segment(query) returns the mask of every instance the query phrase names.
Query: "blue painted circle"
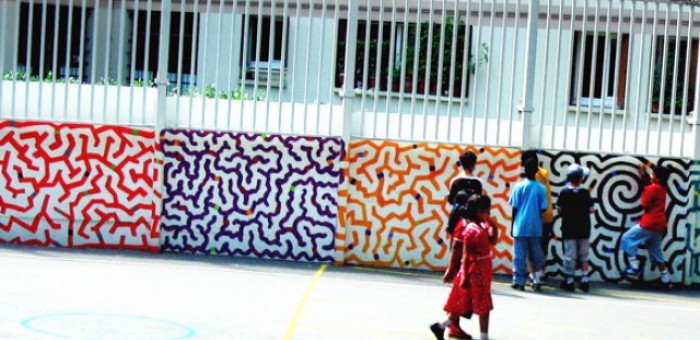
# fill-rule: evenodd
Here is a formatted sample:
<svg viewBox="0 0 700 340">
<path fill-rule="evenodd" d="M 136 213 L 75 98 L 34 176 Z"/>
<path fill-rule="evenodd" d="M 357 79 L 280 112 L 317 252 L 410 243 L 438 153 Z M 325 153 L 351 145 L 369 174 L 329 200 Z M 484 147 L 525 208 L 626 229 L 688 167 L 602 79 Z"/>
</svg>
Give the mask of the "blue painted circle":
<svg viewBox="0 0 700 340">
<path fill-rule="evenodd" d="M 171 340 L 192 338 L 196 333 L 194 329 L 186 325 L 177 322 L 134 315 L 104 313 L 68 312 L 33 316 L 22 321 L 21 325 L 28 330 L 55 337 L 79 339 L 112 338 L 118 339 L 127 336 L 124 331 L 136 331 L 146 338 L 151 339 L 166 339 Z M 137 331 L 144 328 L 154 330 L 158 330 L 162 333 L 168 333 L 161 336 L 157 334 L 146 334 Z M 86 329 L 93 328 L 99 331 L 94 334 L 84 334 Z M 108 327 L 100 327 L 100 320 L 108 321 L 103 325 Z"/>
</svg>

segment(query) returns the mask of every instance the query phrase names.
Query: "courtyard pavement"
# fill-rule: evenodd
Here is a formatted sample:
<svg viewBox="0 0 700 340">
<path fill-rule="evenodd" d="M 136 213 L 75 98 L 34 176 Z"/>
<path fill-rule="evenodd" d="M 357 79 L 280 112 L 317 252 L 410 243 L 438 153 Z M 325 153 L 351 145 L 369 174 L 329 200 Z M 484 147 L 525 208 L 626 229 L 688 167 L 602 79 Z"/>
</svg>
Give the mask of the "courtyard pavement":
<svg viewBox="0 0 700 340">
<path fill-rule="evenodd" d="M 0 251 L 0 339 L 356 339 L 434 339 L 427 325 L 444 317 L 442 306 L 450 288 L 440 282 L 440 273 L 393 270 L 210 256 L 197 256 L 178 254 L 156 254 L 126 251 L 52 249 L 2 244 Z M 629 285 L 594 284 L 590 293 L 567 293 L 547 286 L 541 293 L 513 291 L 509 286 L 507 277 L 497 275 L 492 288 L 495 308 L 491 315 L 491 339 L 700 339 L 700 289 L 676 288 L 668 292 L 633 287 Z M 478 320 L 463 320 L 463 327 L 471 334 L 478 335 Z"/>
</svg>

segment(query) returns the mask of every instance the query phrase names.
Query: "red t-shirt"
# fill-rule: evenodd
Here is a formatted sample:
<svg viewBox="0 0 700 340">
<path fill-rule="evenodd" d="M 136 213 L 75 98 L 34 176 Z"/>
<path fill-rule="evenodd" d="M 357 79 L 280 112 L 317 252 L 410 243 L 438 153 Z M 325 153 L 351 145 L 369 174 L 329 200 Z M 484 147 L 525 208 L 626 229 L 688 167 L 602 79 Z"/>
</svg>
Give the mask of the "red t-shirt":
<svg viewBox="0 0 700 340">
<path fill-rule="evenodd" d="M 641 199 L 641 205 L 644 211 L 641 218 L 640 225 L 643 228 L 659 233 L 665 233 L 667 226 L 667 217 L 665 212 L 666 202 L 666 189 L 660 184 L 656 182 L 653 182 L 645 187 Z"/>
</svg>

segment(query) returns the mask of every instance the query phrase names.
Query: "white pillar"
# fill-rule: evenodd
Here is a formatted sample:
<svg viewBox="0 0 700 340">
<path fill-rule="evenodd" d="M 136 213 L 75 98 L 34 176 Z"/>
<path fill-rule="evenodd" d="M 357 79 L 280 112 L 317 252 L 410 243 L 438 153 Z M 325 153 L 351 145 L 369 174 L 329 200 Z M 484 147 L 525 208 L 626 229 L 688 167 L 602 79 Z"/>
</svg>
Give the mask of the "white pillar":
<svg viewBox="0 0 700 340">
<path fill-rule="evenodd" d="M 526 45 L 524 82 L 523 95 L 519 102 L 518 109 L 520 115 L 522 126 L 522 142 L 521 146 L 523 150 L 533 147 L 530 134 L 533 108 L 533 100 L 535 72 L 536 53 L 537 41 L 537 32 L 539 17 L 539 0 L 530 0 L 528 10 L 528 20 Z"/>
</svg>

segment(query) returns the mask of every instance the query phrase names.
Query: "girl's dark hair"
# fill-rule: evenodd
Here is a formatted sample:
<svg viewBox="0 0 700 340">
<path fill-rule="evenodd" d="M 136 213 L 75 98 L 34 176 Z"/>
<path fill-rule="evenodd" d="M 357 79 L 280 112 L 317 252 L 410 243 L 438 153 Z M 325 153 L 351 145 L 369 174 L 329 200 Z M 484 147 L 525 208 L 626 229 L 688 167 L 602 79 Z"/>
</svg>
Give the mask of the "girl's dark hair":
<svg viewBox="0 0 700 340">
<path fill-rule="evenodd" d="M 457 225 L 461 219 L 465 219 L 466 217 L 467 209 L 467 205 L 456 205 L 452 210 L 449 217 L 447 226 L 446 231 L 447 233 L 452 234 Z"/>
<path fill-rule="evenodd" d="M 486 195 L 475 194 L 477 195 L 472 195 L 469 199 L 467 203 L 466 219 L 474 221 L 478 221 L 477 212 L 479 210 L 486 210 L 490 209 L 491 205 L 491 199 Z"/>
</svg>

